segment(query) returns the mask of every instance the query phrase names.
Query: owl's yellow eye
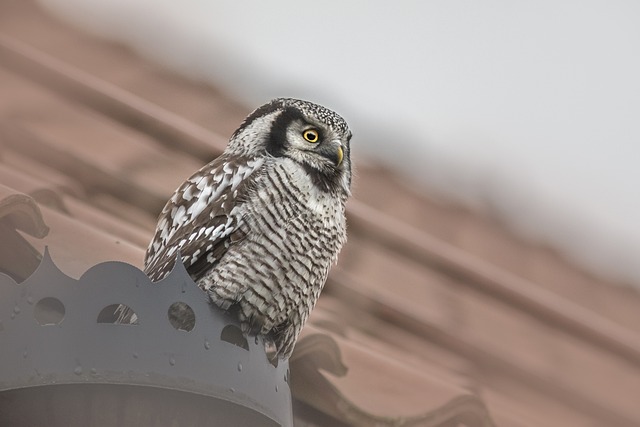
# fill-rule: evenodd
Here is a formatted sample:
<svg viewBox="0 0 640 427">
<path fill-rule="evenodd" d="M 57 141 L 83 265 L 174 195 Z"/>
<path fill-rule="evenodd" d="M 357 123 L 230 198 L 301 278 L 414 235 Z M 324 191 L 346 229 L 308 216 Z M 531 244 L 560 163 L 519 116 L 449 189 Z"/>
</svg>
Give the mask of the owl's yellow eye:
<svg viewBox="0 0 640 427">
<path fill-rule="evenodd" d="M 305 140 L 309 142 L 314 143 L 318 142 L 319 138 L 319 133 L 314 129 L 308 129 L 303 132 L 303 136 Z"/>
</svg>

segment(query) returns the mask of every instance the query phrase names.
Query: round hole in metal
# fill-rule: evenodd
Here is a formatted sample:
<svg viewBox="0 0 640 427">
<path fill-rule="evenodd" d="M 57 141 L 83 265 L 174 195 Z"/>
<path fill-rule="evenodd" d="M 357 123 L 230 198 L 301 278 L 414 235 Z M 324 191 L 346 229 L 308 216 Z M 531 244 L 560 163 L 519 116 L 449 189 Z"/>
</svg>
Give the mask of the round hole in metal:
<svg viewBox="0 0 640 427">
<path fill-rule="evenodd" d="M 249 351 L 249 346 L 247 340 L 243 334 L 240 328 L 234 325 L 228 325 L 223 328 L 221 335 L 221 340 L 232 344 L 242 348 Z"/>
<path fill-rule="evenodd" d="M 276 345 L 274 341 L 268 338 L 265 338 L 264 341 L 265 346 L 265 350 L 267 357 L 268 360 L 271 365 L 277 368 L 278 364 L 277 349 Z"/>
<path fill-rule="evenodd" d="M 65 315 L 65 306 L 59 299 L 52 297 L 45 297 L 37 302 L 34 307 L 34 316 L 37 322 L 41 325 L 56 325 L 61 323 Z"/>
<path fill-rule="evenodd" d="M 112 304 L 103 308 L 98 315 L 97 319 L 97 323 L 108 324 L 138 325 L 138 316 L 130 307 L 124 304 Z"/>
<path fill-rule="evenodd" d="M 189 332 L 194 329 L 196 320 L 194 311 L 189 305 L 183 302 L 175 302 L 169 307 L 168 314 L 168 318 L 170 323 L 175 329 Z"/>
</svg>

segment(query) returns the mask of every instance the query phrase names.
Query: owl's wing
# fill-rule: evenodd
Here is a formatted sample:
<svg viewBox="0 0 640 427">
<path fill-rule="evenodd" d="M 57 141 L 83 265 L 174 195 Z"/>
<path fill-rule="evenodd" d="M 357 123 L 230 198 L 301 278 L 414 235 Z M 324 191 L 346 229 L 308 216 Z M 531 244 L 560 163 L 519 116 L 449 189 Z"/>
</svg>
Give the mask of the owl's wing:
<svg viewBox="0 0 640 427">
<path fill-rule="evenodd" d="M 172 270 L 178 249 L 185 266 L 193 279 L 197 280 L 220 259 L 233 240 L 238 238 L 237 234 L 240 218 L 238 208 L 246 199 L 246 194 L 255 178 L 255 172 L 265 163 L 263 158 L 232 157 L 224 154 L 204 167 L 182 184 L 165 206 L 160 216 L 155 235 L 147 251 L 145 258 L 145 272 L 154 282 L 163 278 Z"/>
</svg>

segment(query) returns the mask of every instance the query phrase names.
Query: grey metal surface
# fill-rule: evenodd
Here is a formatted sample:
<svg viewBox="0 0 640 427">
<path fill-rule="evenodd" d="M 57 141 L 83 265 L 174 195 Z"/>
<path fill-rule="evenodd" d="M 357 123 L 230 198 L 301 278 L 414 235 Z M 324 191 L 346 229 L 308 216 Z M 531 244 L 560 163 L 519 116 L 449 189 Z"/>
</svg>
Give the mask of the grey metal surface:
<svg viewBox="0 0 640 427">
<path fill-rule="evenodd" d="M 248 349 L 219 339 L 225 326 L 238 327 L 233 320 L 210 305 L 205 295 L 190 278 L 180 263 L 166 279 L 154 284 L 138 269 L 125 263 L 109 262 L 94 266 L 78 280 L 68 277 L 56 267 L 47 253 L 35 273 L 19 285 L 7 276 L 0 274 L 0 420 L 19 420 L 30 411 L 48 412 L 60 418 L 77 406 L 77 395 L 96 412 L 83 415 L 91 417 L 92 422 L 77 425 L 255 425 L 292 425 L 291 396 L 288 381 L 288 362 L 281 362 L 275 368 L 267 359 L 261 338 L 248 337 Z M 98 315 L 107 305 L 125 304 L 135 311 L 139 319 L 137 326 L 97 323 Z M 195 327 L 189 332 L 175 329 L 168 320 L 167 310 L 175 302 L 187 303 L 195 313 Z M 130 415 L 113 423 L 113 411 Z M 59 300 L 64 307 L 64 317 L 59 305 L 50 297 Z M 33 422 L 39 419 L 35 413 L 28 418 Z M 62 418 L 58 425 L 67 425 Z"/>
</svg>

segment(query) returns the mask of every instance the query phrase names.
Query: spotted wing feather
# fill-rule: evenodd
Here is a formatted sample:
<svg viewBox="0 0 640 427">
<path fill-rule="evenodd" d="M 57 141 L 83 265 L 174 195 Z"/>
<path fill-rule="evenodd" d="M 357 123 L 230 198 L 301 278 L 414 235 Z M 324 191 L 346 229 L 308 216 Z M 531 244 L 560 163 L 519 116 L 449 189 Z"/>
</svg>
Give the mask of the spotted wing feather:
<svg viewBox="0 0 640 427">
<path fill-rule="evenodd" d="M 237 233 L 241 218 L 240 209 L 257 171 L 263 163 L 263 159 L 255 159 L 222 155 L 198 171 L 179 188 L 168 202 L 161 213 L 155 235 L 147 251 L 145 259 L 145 271 L 150 278 L 155 281 L 162 279 L 172 270 L 178 250 L 185 266 L 195 281 L 214 266 L 228 248 L 232 240 L 238 238 Z"/>
</svg>

